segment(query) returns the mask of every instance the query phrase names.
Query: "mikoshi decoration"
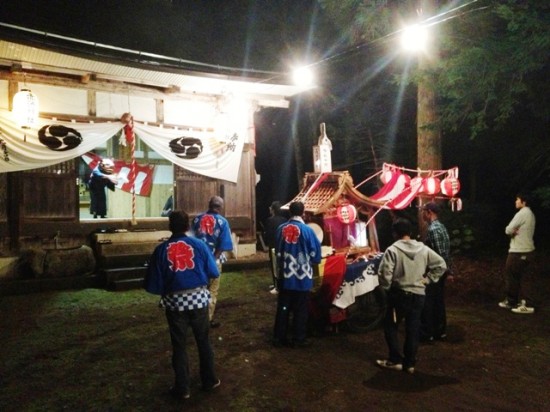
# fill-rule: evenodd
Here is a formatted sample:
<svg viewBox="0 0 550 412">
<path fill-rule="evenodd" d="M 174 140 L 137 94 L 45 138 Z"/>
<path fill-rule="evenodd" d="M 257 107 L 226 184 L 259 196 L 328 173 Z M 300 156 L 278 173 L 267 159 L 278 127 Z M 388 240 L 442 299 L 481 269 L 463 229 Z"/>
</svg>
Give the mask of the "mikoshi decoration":
<svg viewBox="0 0 550 412">
<path fill-rule="evenodd" d="M 28 89 L 25 88 L 16 93 L 13 99 L 13 111 L 16 123 L 23 129 L 28 129 L 38 122 L 39 110 L 39 104 L 37 96 Z M 26 141 L 26 133 L 24 136 L 24 141 Z"/>
<path fill-rule="evenodd" d="M 354 205 L 346 203 L 337 207 L 337 216 L 339 221 L 344 224 L 349 224 L 354 223 L 357 217 L 357 210 Z"/>
<path fill-rule="evenodd" d="M 369 218 L 368 224 L 376 215 L 380 210 L 385 209 L 399 210 L 408 207 L 417 196 L 428 196 L 432 199 L 449 199 L 451 210 L 458 211 L 462 210 L 462 203 L 461 199 L 456 197 L 460 189 L 460 183 L 458 179 L 458 166 L 447 170 L 431 170 L 409 169 L 391 164 L 384 163 L 382 169 L 355 186 L 355 189 L 378 175 L 384 184 L 377 193 L 370 196 L 370 198 L 381 203 L 380 209 Z M 447 176 L 441 182 L 440 180 L 441 176 Z M 414 174 L 412 178 L 408 173 Z"/>
<path fill-rule="evenodd" d="M 128 180 L 135 183 L 136 168 L 135 149 L 135 134 L 133 130 L 134 126 L 134 121 L 133 116 L 129 113 L 124 113 L 120 120 L 124 125 L 123 130 L 124 140 L 121 136 L 120 140 L 122 145 L 126 146 L 130 146 L 131 166 L 130 172 L 128 174 Z M 132 225 L 136 225 L 137 221 L 135 216 L 136 214 L 136 200 L 135 185 L 132 188 Z"/>
<path fill-rule="evenodd" d="M 313 147 L 313 153 L 314 169 L 315 173 L 328 173 L 332 172 L 332 162 L 331 158 L 332 144 L 326 133 L 326 128 L 325 123 L 320 123 L 320 135 L 318 139 L 318 144 Z"/>
</svg>

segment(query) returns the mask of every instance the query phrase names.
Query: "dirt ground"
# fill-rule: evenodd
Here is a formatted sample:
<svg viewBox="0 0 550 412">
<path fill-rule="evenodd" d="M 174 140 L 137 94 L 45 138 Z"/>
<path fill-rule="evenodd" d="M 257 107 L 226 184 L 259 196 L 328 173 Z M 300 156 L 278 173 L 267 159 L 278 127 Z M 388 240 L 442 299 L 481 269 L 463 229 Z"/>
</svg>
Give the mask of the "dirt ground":
<svg viewBox="0 0 550 412">
<path fill-rule="evenodd" d="M 200 393 L 195 345 L 189 347 L 193 383 L 191 399 L 183 403 L 172 400 L 166 393 L 172 381 L 169 338 L 163 313 L 156 307 L 156 298 L 141 291 L 113 292 L 91 289 L 80 291 L 42 293 L 24 296 L 2 297 L 0 301 L 0 361 L 0 411 L 18 411 L 293 411 L 550 411 L 550 368 L 550 308 L 541 300 L 534 315 L 517 315 L 498 307 L 497 303 L 502 297 L 501 271 L 505 256 L 478 260 L 456 259 L 457 278 L 448 287 L 448 341 L 420 346 L 417 371 L 414 375 L 378 369 L 374 360 L 387 356 L 386 346 L 380 329 L 360 334 L 347 333 L 344 329 L 313 338 L 313 346 L 306 349 L 274 348 L 269 345 L 277 297 L 268 293 L 270 279 L 267 268 L 232 272 L 223 275 L 218 311 L 221 327 L 211 331 L 218 373 L 223 383 L 214 393 Z M 531 282 L 537 298 L 549 300 L 550 278 L 548 260 L 544 258 L 535 269 Z"/>
</svg>

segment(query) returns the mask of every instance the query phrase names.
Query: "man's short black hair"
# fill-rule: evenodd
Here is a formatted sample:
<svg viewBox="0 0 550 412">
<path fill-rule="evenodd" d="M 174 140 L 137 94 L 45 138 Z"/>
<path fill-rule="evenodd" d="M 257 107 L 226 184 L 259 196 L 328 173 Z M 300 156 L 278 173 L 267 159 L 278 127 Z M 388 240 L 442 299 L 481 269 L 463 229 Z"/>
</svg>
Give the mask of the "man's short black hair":
<svg viewBox="0 0 550 412">
<path fill-rule="evenodd" d="M 299 201 L 295 201 L 290 204 L 289 209 L 291 216 L 302 216 L 304 213 L 305 208 L 303 203 Z"/>
<path fill-rule="evenodd" d="M 427 210 L 432 212 L 436 214 L 437 216 L 440 212 L 440 208 L 438 204 L 434 202 L 428 202 L 430 203 L 426 203 L 422 208 L 422 210 Z"/>
<path fill-rule="evenodd" d="M 169 229 L 172 233 L 177 234 L 185 233 L 189 228 L 189 216 L 185 211 L 181 210 L 175 210 L 170 213 L 169 218 Z"/>
<path fill-rule="evenodd" d="M 530 194 L 526 193 L 519 193 L 515 196 L 518 198 L 523 202 L 524 202 L 526 206 L 531 206 L 532 204 L 532 198 Z"/>
<path fill-rule="evenodd" d="M 411 236 L 412 232 L 412 225 L 410 221 L 406 219 L 402 218 L 398 218 L 400 219 L 395 220 L 392 226 L 392 230 L 396 237 L 400 239 L 404 237 L 405 236 Z"/>
</svg>

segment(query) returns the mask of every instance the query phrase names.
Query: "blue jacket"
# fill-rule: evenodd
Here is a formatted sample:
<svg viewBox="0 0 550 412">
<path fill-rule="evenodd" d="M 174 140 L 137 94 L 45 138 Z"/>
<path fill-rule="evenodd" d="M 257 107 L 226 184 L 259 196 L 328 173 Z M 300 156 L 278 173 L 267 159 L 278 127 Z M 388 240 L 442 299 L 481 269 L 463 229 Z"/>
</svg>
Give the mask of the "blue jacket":
<svg viewBox="0 0 550 412">
<path fill-rule="evenodd" d="M 231 230 L 228 221 L 220 214 L 209 211 L 196 216 L 193 220 L 192 229 L 196 237 L 204 241 L 213 253 L 217 251 L 230 251 L 233 249 L 233 245 L 231 235 Z"/>
<path fill-rule="evenodd" d="M 164 295 L 177 291 L 207 286 L 210 278 L 219 278 L 219 272 L 212 254 L 205 243 L 198 239 L 184 235 L 173 235 L 171 238 L 156 247 L 151 257 L 144 284 L 145 289 L 150 293 Z"/>
<path fill-rule="evenodd" d="M 309 291 L 313 286 L 313 264 L 319 264 L 321 260 L 321 245 L 314 232 L 310 227 L 305 224 L 301 218 L 294 217 L 277 228 L 277 254 L 282 270 L 282 288 L 287 290 L 304 291 Z"/>
</svg>

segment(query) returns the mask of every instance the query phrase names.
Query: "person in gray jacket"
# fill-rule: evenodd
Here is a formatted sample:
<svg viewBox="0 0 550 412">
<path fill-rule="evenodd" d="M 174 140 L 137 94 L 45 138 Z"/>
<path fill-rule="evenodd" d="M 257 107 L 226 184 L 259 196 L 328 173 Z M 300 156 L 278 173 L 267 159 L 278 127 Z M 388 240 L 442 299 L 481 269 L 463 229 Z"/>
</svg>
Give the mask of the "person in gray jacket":
<svg viewBox="0 0 550 412">
<path fill-rule="evenodd" d="M 505 233 L 510 237 L 510 245 L 506 262 L 505 272 L 506 288 L 506 300 L 499 302 L 499 306 L 506 309 L 510 309 L 513 313 L 524 314 L 530 314 L 534 313 L 535 309 L 526 305 L 525 300 L 519 301 L 521 285 L 521 280 L 534 258 L 535 247 L 533 238 L 534 234 L 536 221 L 535 216 L 530 207 L 530 197 L 525 194 L 517 194 L 515 202 L 515 206 L 518 211 L 505 229 Z"/>
<path fill-rule="evenodd" d="M 384 253 L 379 268 L 379 283 L 388 293 L 387 311 L 384 320 L 384 335 L 389 351 L 389 358 L 376 360 L 377 365 L 383 368 L 414 373 L 420 336 L 421 316 L 425 299 L 425 286 L 432 282 L 437 282 L 447 269 L 447 265 L 442 257 L 421 242 L 411 239 L 412 227 L 410 221 L 403 219 L 397 219 L 392 226 L 393 235 L 397 239 Z M 404 318 L 405 324 L 405 341 L 402 353 L 398 339 L 398 325 Z"/>
</svg>

